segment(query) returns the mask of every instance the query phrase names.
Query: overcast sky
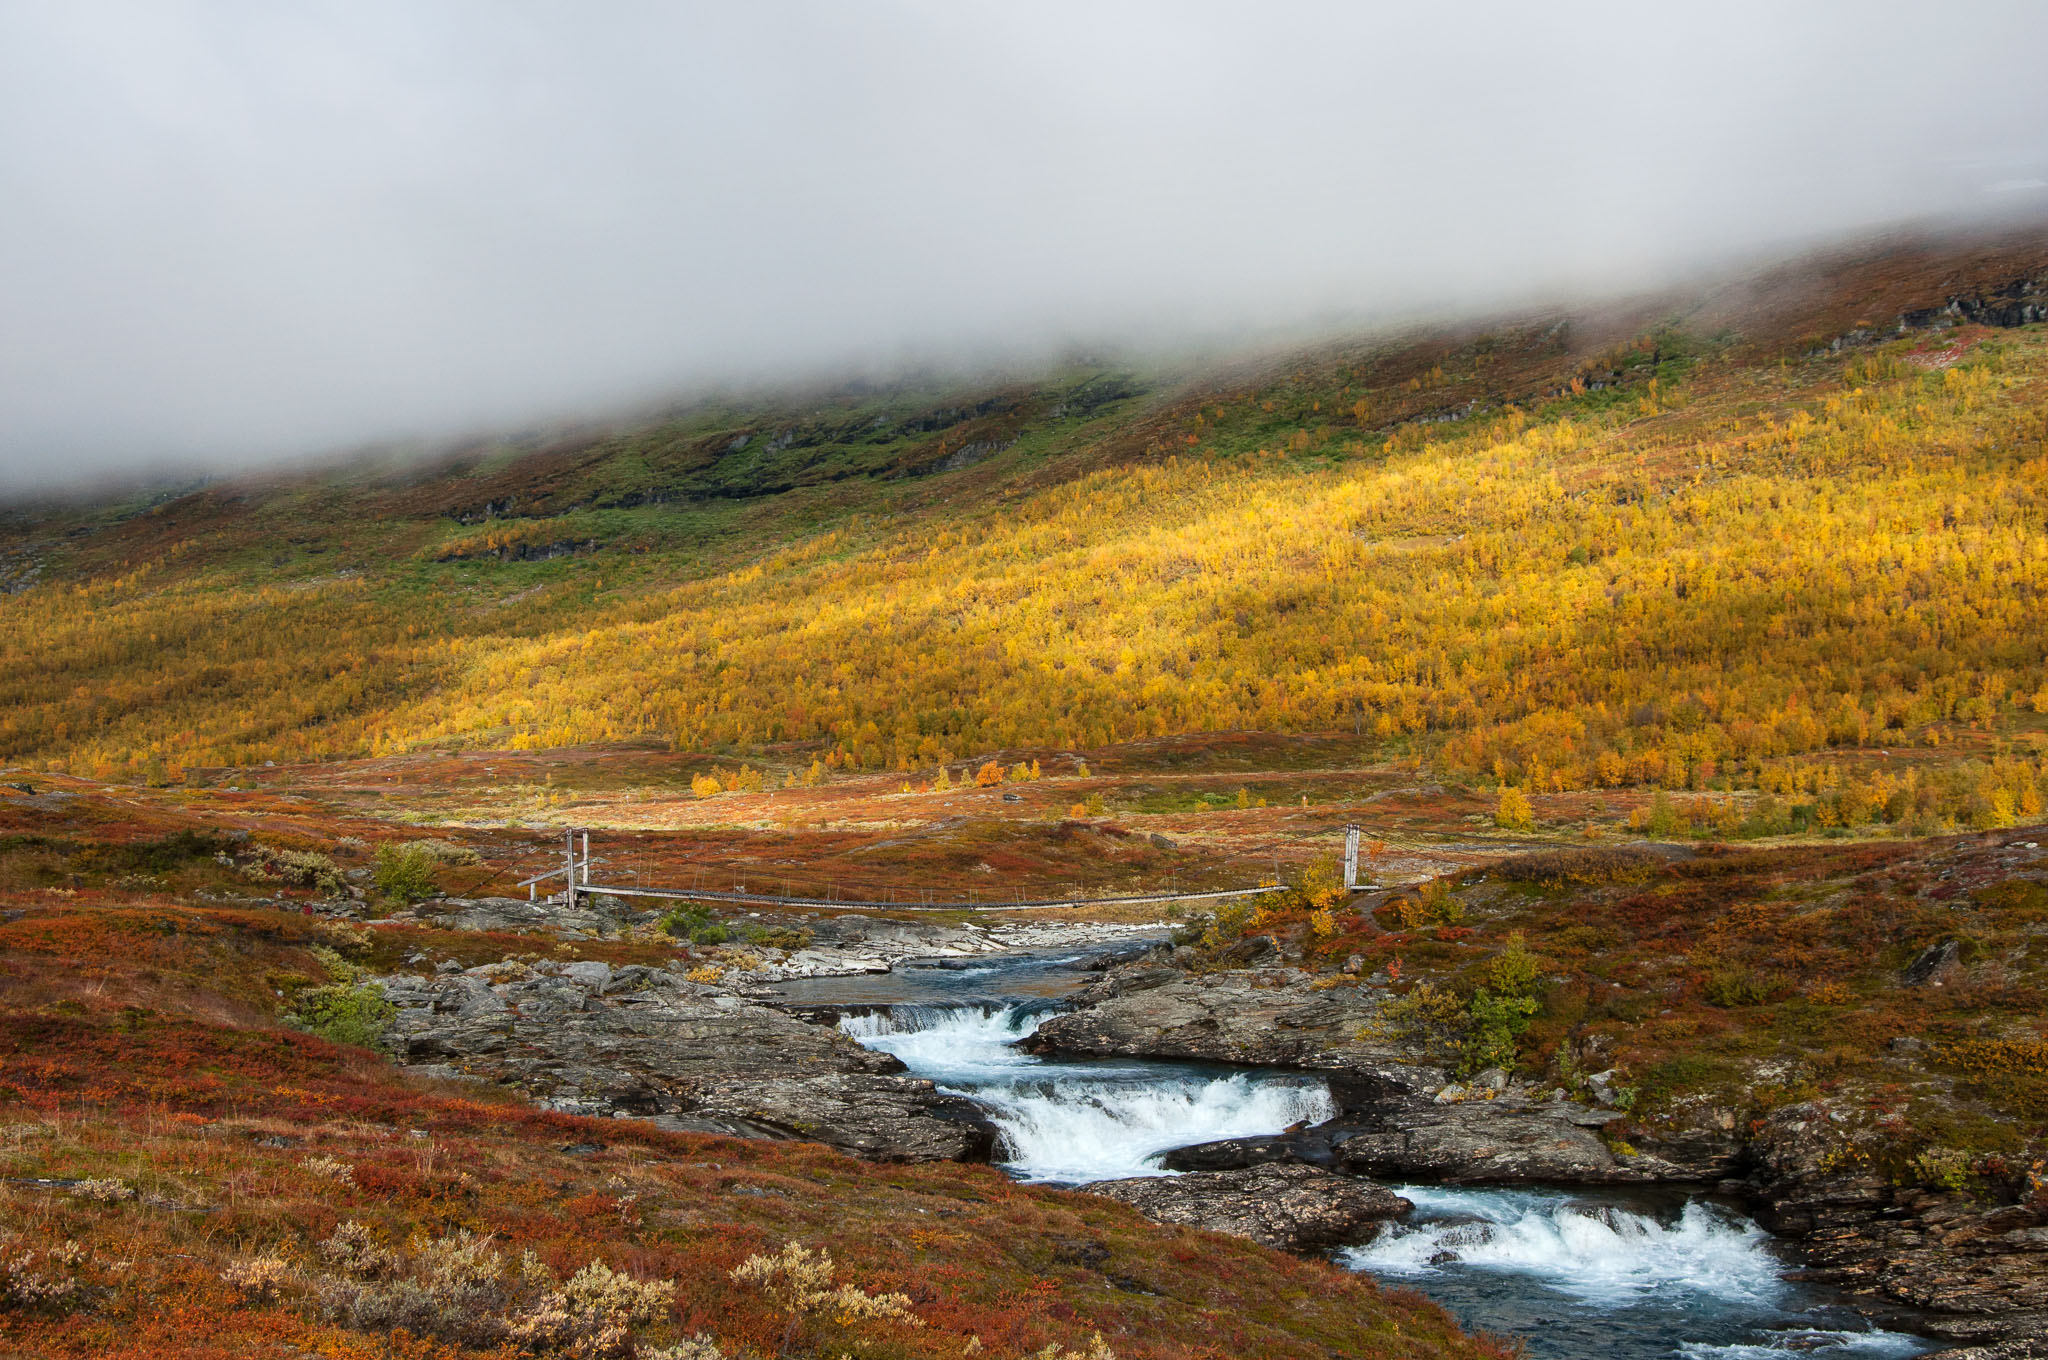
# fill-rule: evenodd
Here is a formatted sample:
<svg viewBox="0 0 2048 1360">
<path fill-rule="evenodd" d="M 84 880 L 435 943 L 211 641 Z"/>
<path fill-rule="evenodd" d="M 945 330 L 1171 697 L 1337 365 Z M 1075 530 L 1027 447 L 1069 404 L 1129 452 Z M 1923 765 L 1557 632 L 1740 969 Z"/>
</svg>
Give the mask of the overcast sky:
<svg viewBox="0 0 2048 1360">
<path fill-rule="evenodd" d="M 2048 4 L 2030 2 L 1367 5 L 1360 3 L 723 3 L 211 3 L 0 0 L 0 489 L 186 462 L 220 466 L 620 407 L 722 380 L 1039 352 L 1070 343 L 1167 342 L 1521 294 L 1623 287 L 1728 254 L 1934 213 L 2048 208 Z"/>
</svg>

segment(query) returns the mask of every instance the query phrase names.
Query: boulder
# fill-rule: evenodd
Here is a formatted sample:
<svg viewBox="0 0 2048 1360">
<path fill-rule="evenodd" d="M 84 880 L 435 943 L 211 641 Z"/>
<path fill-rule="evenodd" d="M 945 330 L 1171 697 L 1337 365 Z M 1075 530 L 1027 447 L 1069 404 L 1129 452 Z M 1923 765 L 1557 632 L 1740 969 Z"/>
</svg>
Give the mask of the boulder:
<svg viewBox="0 0 2048 1360">
<path fill-rule="evenodd" d="M 696 1089 L 690 1116 L 763 1137 L 820 1141 L 875 1161 L 988 1161 L 994 1153 L 996 1130 L 971 1100 L 937 1092 L 931 1083 L 917 1078 L 856 1073 L 723 1080 Z"/>
<path fill-rule="evenodd" d="M 1249 1238 L 1265 1245 L 1295 1251 L 1312 1251 L 1365 1240 L 1376 1223 L 1409 1212 L 1412 1203 L 1384 1187 L 1314 1167 L 1298 1165 L 1265 1165 L 1245 1169 L 1097 1182 L 1082 1189 L 1119 1200 L 1156 1222 L 1181 1224 Z"/>
<path fill-rule="evenodd" d="M 1302 1130 L 1272 1135 L 1239 1137 L 1186 1146 L 1168 1151 L 1161 1159 L 1161 1166 L 1176 1172 L 1206 1172 L 1243 1169 L 1272 1164 L 1305 1165 L 1329 1169 L 1337 1165 L 1336 1141 L 1355 1131 L 1355 1126 L 1344 1120 L 1334 1120 Z"/>
<path fill-rule="evenodd" d="M 1906 987 L 1941 986 L 1956 967 L 1960 957 L 1959 941 L 1949 939 L 1929 947 L 1914 958 L 1901 975 L 1901 984 Z"/>
</svg>

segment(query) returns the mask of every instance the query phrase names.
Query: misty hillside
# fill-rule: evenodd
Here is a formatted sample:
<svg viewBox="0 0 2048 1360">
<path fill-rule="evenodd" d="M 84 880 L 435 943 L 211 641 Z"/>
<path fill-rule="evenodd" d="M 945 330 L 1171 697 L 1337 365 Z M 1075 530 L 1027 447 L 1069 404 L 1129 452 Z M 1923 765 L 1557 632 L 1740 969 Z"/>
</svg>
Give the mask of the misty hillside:
<svg viewBox="0 0 2048 1360">
<path fill-rule="evenodd" d="M 130 504 L 15 508 L 0 536 L 0 758 L 117 779 L 433 747 L 546 747 L 628 740 L 803 764 L 913 770 L 984 753 L 1095 748 L 1178 732 L 1344 733 L 1388 754 L 1536 788 L 1754 786 L 1784 761 L 1844 749 L 1924 749 L 1923 784 L 1866 788 L 1855 815 L 1940 823 L 2011 815 L 2026 794 L 1999 762 L 2040 755 L 2047 715 L 2048 237 L 1894 243 L 1803 262 L 1746 282 L 1584 314 L 1529 314 L 1185 371 L 1080 368 L 983 386 L 865 386 L 689 407 L 639 428 L 212 485 Z"/>
</svg>

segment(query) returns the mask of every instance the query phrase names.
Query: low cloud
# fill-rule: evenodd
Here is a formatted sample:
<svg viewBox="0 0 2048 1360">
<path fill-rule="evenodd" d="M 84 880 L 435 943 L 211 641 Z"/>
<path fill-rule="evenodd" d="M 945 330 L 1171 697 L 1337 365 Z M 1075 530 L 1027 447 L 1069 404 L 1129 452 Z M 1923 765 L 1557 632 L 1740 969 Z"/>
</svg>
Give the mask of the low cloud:
<svg viewBox="0 0 2048 1360">
<path fill-rule="evenodd" d="M 380 440 L 421 439 L 627 405 L 716 383 L 936 362 L 1016 362 L 1073 345 L 1161 346 L 1652 283 L 1688 269 L 1901 220 L 1991 212 L 2048 214 L 2048 84 L 2024 76 L 2026 54 L 2048 50 L 2048 9 L 2032 3 L 1662 7 L 1503 3 L 1409 8 L 1325 4 L 705 5 L 77 3 L 0 10 L 0 491 L 171 466 L 232 467 Z"/>
</svg>

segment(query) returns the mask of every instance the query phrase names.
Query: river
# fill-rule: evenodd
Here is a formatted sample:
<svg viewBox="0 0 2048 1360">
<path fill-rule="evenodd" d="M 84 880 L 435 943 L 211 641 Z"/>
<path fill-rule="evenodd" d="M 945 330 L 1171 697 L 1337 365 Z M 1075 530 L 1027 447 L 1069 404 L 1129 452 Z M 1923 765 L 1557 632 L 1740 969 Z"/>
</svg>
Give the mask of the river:
<svg viewBox="0 0 2048 1360">
<path fill-rule="evenodd" d="M 1430 1295 L 1471 1328 L 1519 1338 L 1539 1360 L 1649 1360 L 1653 1357 L 1730 1360 L 1805 1354 L 1863 1360 L 1920 1355 L 1932 1347 L 1916 1336 L 1874 1327 L 1837 1298 L 1792 1280 L 1770 1237 L 1732 1205 L 1688 1195 L 1557 1188 L 1396 1187 L 1416 1209 L 1333 1258 L 1341 1265 Z M 1165 1173 L 1156 1160 L 1173 1148 L 1229 1137 L 1266 1134 L 1338 1112 L 1326 1084 L 1312 1075 L 1145 1060 L 1047 1060 L 1015 1048 L 1083 977 L 1072 970 L 1080 956 L 1070 950 L 906 964 L 888 975 L 808 980 L 778 989 L 785 1004 L 841 1007 L 840 1028 L 867 1047 L 894 1054 L 915 1074 L 977 1101 L 1002 1132 L 1002 1168 L 1021 1181 L 1063 1185 Z"/>
</svg>

